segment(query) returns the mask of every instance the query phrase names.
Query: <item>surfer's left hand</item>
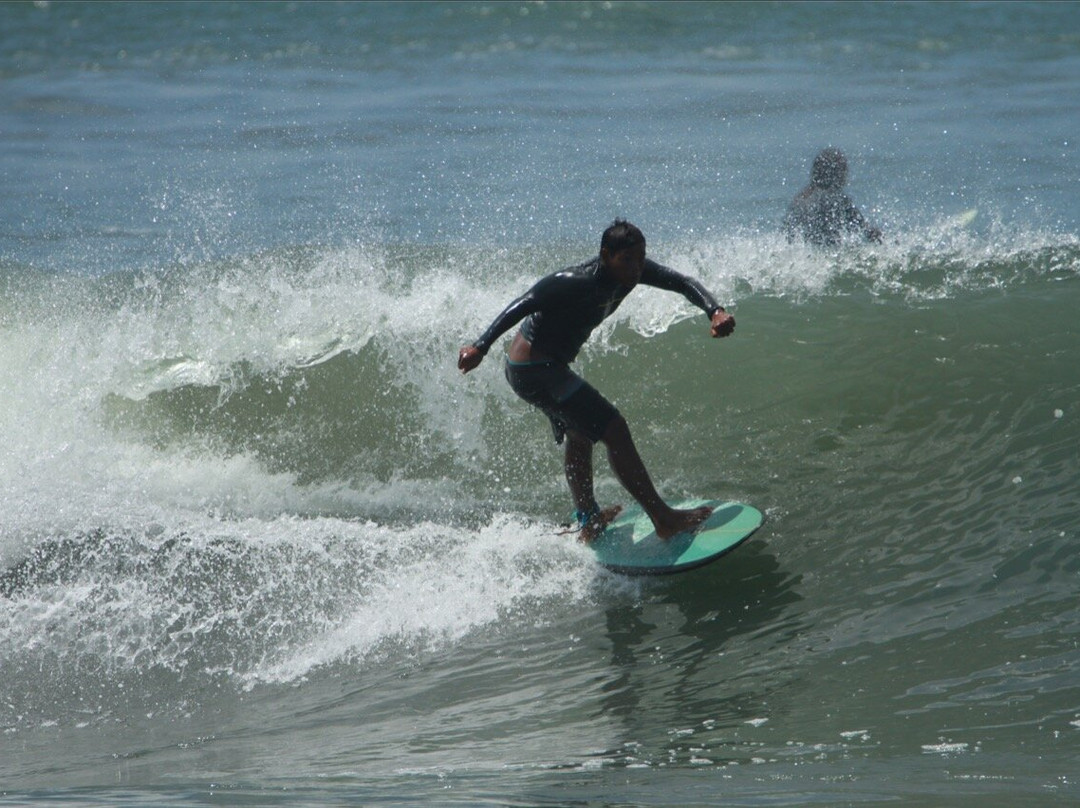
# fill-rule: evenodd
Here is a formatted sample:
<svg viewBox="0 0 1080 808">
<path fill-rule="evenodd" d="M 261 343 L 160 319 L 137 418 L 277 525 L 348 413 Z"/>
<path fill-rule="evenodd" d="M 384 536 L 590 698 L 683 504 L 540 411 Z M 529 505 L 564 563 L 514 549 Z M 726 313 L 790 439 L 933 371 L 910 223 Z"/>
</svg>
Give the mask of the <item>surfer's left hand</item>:
<svg viewBox="0 0 1080 808">
<path fill-rule="evenodd" d="M 718 309 L 712 316 L 710 330 L 711 336 L 715 338 L 727 336 L 731 334 L 735 328 L 735 320 L 733 316 L 722 309 Z"/>
</svg>

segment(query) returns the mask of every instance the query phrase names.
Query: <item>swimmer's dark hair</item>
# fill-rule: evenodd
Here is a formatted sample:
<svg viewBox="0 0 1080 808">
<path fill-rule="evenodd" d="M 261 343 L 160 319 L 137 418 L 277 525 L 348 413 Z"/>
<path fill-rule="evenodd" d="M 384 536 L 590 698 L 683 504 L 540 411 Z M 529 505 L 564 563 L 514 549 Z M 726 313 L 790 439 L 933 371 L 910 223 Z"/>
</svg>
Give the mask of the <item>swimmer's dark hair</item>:
<svg viewBox="0 0 1080 808">
<path fill-rule="evenodd" d="M 607 249 L 609 253 L 616 253 L 626 249 L 645 244 L 645 237 L 639 228 L 623 219 L 617 219 L 603 232 L 601 243 L 601 250 Z"/>
</svg>

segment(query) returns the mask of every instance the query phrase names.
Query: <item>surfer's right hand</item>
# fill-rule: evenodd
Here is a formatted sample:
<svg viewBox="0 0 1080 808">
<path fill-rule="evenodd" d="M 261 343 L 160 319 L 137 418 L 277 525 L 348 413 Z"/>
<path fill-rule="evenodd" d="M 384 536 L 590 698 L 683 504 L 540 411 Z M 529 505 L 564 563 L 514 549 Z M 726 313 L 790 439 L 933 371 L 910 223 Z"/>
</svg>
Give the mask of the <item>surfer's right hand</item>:
<svg viewBox="0 0 1080 808">
<path fill-rule="evenodd" d="M 462 347 L 459 353 L 458 363 L 458 367 L 463 373 L 467 373 L 479 366 L 484 357 L 484 353 L 474 345 Z"/>
</svg>

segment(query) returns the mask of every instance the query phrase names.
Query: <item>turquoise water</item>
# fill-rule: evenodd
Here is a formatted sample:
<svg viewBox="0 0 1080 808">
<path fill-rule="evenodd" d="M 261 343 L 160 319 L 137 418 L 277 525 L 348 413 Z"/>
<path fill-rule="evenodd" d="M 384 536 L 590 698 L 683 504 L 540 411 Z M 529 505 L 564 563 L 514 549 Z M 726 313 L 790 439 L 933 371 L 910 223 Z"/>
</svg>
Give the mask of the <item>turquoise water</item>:
<svg viewBox="0 0 1080 808">
<path fill-rule="evenodd" d="M 1080 8 L 1077 4 L 25 4 L 0 5 L 0 176 L 0 428 L 0 804 L 253 804 L 734 805 L 1039 805 L 1075 803 L 1080 730 L 1078 509 L 1080 244 L 1077 145 Z M 627 216 L 647 232 L 650 257 L 700 278 L 738 318 L 734 336 L 710 341 L 705 319 L 677 297 L 638 289 L 582 352 L 578 369 L 622 408 L 662 493 L 750 501 L 768 517 L 751 541 L 718 563 L 672 578 L 630 579 L 606 573 L 556 531 L 571 506 L 547 425 L 508 391 L 495 356 L 463 378 L 455 354 L 540 275 L 589 258 L 613 217 Z M 852 197 L 885 233 L 884 243 L 817 252 L 783 240 L 778 224 L 818 149 L 832 143 L 849 155 Z M 597 486 L 604 503 L 626 499 L 599 456 Z"/>
</svg>

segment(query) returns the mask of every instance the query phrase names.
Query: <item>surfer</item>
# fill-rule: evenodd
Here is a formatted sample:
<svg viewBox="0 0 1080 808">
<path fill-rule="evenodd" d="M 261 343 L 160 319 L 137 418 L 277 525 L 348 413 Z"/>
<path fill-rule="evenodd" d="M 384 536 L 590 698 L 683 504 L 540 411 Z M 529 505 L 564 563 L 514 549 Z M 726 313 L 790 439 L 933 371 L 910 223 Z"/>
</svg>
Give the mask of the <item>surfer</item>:
<svg viewBox="0 0 1080 808">
<path fill-rule="evenodd" d="M 837 246 L 845 232 L 860 233 L 869 241 L 880 243 L 883 235 L 879 229 L 869 224 L 848 195 L 844 193 L 848 170 L 846 158 L 840 150 L 830 147 L 821 151 L 814 159 L 810 183 L 792 201 L 783 220 L 783 226 L 789 242 L 799 237 L 816 246 Z"/>
<path fill-rule="evenodd" d="M 602 235 L 600 254 L 589 262 L 548 275 L 507 306 L 477 340 L 459 351 L 458 367 L 464 374 L 478 367 L 496 340 L 524 319 L 509 348 L 505 366 L 506 379 L 519 397 L 542 410 L 549 417 L 557 444 L 565 443 L 564 470 L 574 503 L 581 540 L 592 541 L 617 515 L 622 507 L 599 508 L 594 495 L 592 455 L 595 442 L 604 443 L 615 475 L 651 519 L 658 536 L 665 538 L 697 528 L 711 513 L 712 508 L 673 509 L 659 496 L 635 446 L 626 421 L 615 406 L 568 367 L 594 329 L 615 310 L 638 283 L 680 293 L 709 316 L 712 337 L 731 335 L 736 322 L 699 282 L 646 258 L 646 238 L 636 226 L 618 218 Z"/>
</svg>

